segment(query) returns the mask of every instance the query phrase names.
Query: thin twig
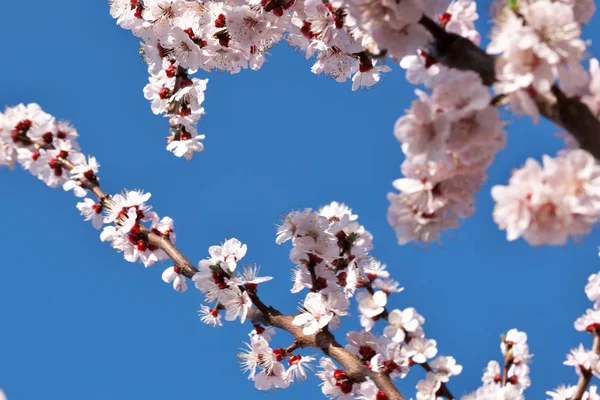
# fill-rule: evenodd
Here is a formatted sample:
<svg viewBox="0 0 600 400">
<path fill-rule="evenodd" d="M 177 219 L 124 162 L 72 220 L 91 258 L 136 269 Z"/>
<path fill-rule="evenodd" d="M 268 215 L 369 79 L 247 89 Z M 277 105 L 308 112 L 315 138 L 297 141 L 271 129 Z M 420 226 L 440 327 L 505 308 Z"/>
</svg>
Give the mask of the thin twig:
<svg viewBox="0 0 600 400">
<path fill-rule="evenodd" d="M 582 400 L 583 397 L 590 383 L 592 376 L 591 371 L 587 370 L 582 370 L 579 380 L 577 384 L 577 388 L 574 395 L 573 394 L 572 400 Z M 592 349 L 594 353 L 600 355 L 600 333 L 598 329 L 596 329 L 593 334 L 594 334 L 593 344 Z"/>
<path fill-rule="evenodd" d="M 332 358 L 345 368 L 349 378 L 354 382 L 362 382 L 369 378 L 375 383 L 377 387 L 387 395 L 388 400 L 406 400 L 387 374 L 374 372 L 364 366 L 358 356 L 343 347 L 327 329 L 312 335 L 303 335 L 301 327 L 293 324 L 294 315 L 285 315 L 275 308 L 265 305 L 254 291 L 247 291 L 252 303 L 263 315 L 265 321 L 270 325 L 288 332 L 294 336 L 295 340 L 292 349 L 309 347 L 319 349 L 325 354 Z M 157 247 L 166 253 L 176 266 L 180 268 L 183 275 L 190 279 L 199 271 L 193 265 L 175 246 L 166 236 L 158 235 L 144 227 L 140 225 L 140 231 L 146 234 L 148 243 Z M 81 186 L 91 191 L 103 205 L 109 205 L 110 197 L 100 188 L 97 179 L 91 180 L 84 178 L 79 181 Z M 75 167 L 69 160 L 59 159 L 64 168 L 70 171 Z"/>
</svg>

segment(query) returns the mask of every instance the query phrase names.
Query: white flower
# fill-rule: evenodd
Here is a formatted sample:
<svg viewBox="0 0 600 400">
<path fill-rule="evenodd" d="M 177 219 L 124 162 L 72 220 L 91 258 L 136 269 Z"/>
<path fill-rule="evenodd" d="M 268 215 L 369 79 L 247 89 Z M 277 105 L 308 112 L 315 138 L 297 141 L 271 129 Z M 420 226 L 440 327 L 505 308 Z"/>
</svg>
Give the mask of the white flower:
<svg viewBox="0 0 600 400">
<path fill-rule="evenodd" d="M 207 325 L 211 325 L 215 327 L 222 326 L 222 323 L 220 315 L 217 309 L 212 309 L 204 305 L 200 305 L 200 310 L 198 312 L 200 316 L 200 320 Z"/>
<path fill-rule="evenodd" d="M 285 216 L 282 225 L 278 227 L 276 243 L 279 244 L 291 239 L 296 236 L 301 236 L 305 235 L 312 224 L 314 217 L 312 213 L 312 209 L 306 209 L 302 211 L 295 211 L 290 213 Z"/>
<path fill-rule="evenodd" d="M 589 375 L 589 371 L 595 374 L 593 375 L 598 375 L 598 365 L 600 358 L 594 351 L 585 349 L 581 343 L 578 348 L 572 350 L 567 356 L 567 360 L 562 364 L 570 366 L 574 366 L 577 374 L 580 376 L 582 375 L 582 370 L 585 370 Z"/>
<path fill-rule="evenodd" d="M 273 356 L 272 350 L 266 340 L 260 336 L 256 335 L 257 336 L 251 336 L 251 343 L 245 343 L 247 349 L 243 349 L 241 354 L 240 352 L 237 357 L 242 360 L 240 363 L 242 367 L 242 372 L 250 372 L 248 379 L 254 379 L 259 365 L 264 365 L 268 362 L 271 365 Z"/>
<path fill-rule="evenodd" d="M 501 370 L 500 366 L 498 362 L 494 360 L 489 361 L 482 377 L 482 382 L 486 384 L 498 383 L 501 379 Z"/>
<path fill-rule="evenodd" d="M 309 363 L 315 360 L 315 358 L 310 356 L 293 355 L 289 358 L 289 362 L 290 366 L 287 371 L 288 376 L 290 382 L 299 381 L 304 381 L 308 378 L 306 370 L 312 371 L 312 367 Z"/>
<path fill-rule="evenodd" d="M 581 331 L 587 331 L 585 330 L 594 331 L 600 324 L 600 310 L 591 309 L 586 310 L 586 314 L 577 319 L 574 324 L 576 330 Z"/>
<path fill-rule="evenodd" d="M 368 264 L 362 267 L 364 272 L 371 281 L 378 277 L 381 278 L 389 278 L 390 275 L 388 271 L 386 271 L 386 265 L 382 263 L 375 259 L 370 259 Z"/>
<path fill-rule="evenodd" d="M 248 247 L 235 238 L 226 240 L 221 246 L 211 246 L 209 249 L 209 254 L 211 255 L 211 259 L 214 264 L 220 264 L 224 268 L 226 272 L 233 272 L 237 266 L 237 262 L 245 256 Z"/>
<path fill-rule="evenodd" d="M 376 321 L 374 319 L 363 314 L 361 314 L 360 317 L 360 323 L 363 328 L 364 328 L 366 332 L 370 332 L 374 326 Z"/>
<path fill-rule="evenodd" d="M 293 324 L 299 326 L 303 326 L 303 335 L 311 335 L 316 333 L 329 324 L 334 316 L 333 312 L 331 310 L 327 309 L 325 296 L 319 293 L 312 292 L 307 294 L 303 305 L 304 311 L 293 318 Z"/>
<path fill-rule="evenodd" d="M 71 177 L 73 179 L 80 180 L 85 178 L 90 179 L 95 178 L 95 175 L 98 173 L 100 164 L 96 161 L 95 157 L 88 156 L 88 161 L 77 165 L 70 171 Z"/>
<path fill-rule="evenodd" d="M 242 324 L 246 319 L 248 311 L 252 305 L 252 302 L 246 291 L 241 291 L 236 285 L 223 292 L 224 298 L 223 303 L 226 309 L 226 314 L 225 319 L 228 321 L 233 321 L 239 317 Z"/>
<path fill-rule="evenodd" d="M 402 292 L 405 288 L 400 287 L 398 282 L 392 279 L 375 279 L 373 282 L 373 287 L 379 289 L 389 296 L 389 294 L 394 293 L 398 293 Z"/>
<path fill-rule="evenodd" d="M 268 342 L 270 342 L 272 338 L 276 333 L 275 329 L 271 327 L 263 327 L 259 325 L 254 325 L 255 329 L 251 331 L 249 335 L 252 339 L 253 336 L 259 336 L 261 337 Z"/>
<path fill-rule="evenodd" d="M 369 332 L 363 331 L 352 331 L 347 333 L 346 337 L 347 343 L 346 348 L 350 351 L 361 356 L 364 361 L 370 361 L 380 350 L 380 349 L 384 344 L 383 338 L 376 337 L 376 336 Z"/>
<path fill-rule="evenodd" d="M 442 383 L 437 379 L 436 374 L 432 372 L 428 372 L 425 380 L 420 380 L 417 384 L 417 400 L 437 400 L 438 397 L 436 393 L 439 389 Z"/>
<path fill-rule="evenodd" d="M 187 289 L 186 278 L 182 275 L 180 267 L 169 267 L 163 272 L 162 277 L 163 281 L 167 283 L 173 283 L 173 287 L 177 292 L 184 293 Z"/>
<path fill-rule="evenodd" d="M 205 135 L 199 135 L 191 136 L 190 134 L 189 138 L 185 139 L 173 140 L 167 145 L 166 149 L 171 152 L 177 157 L 181 158 L 182 157 L 189 161 L 193 158 L 194 153 L 203 151 L 204 147 L 201 141 L 205 139 Z"/>
<path fill-rule="evenodd" d="M 590 301 L 597 303 L 600 298 L 600 273 L 596 273 L 598 274 L 593 274 L 589 276 L 587 285 L 585 287 L 585 292 Z"/>
<path fill-rule="evenodd" d="M 290 381 L 289 377 L 287 372 L 281 363 L 277 363 L 268 371 L 263 371 L 255 376 L 255 388 L 259 390 L 268 390 L 278 388 L 285 388 L 289 387 Z"/>
<path fill-rule="evenodd" d="M 402 311 L 395 309 L 390 312 L 388 318 L 389 325 L 384 328 L 384 335 L 393 341 L 397 343 L 404 341 L 407 332 L 415 332 L 423 322 L 423 318 L 418 314 L 414 308 L 408 308 Z"/>
<path fill-rule="evenodd" d="M 414 363 L 420 364 L 425 363 L 428 359 L 433 358 L 437 354 L 436 341 L 432 339 L 431 340 L 423 338 L 416 337 L 411 339 L 406 348 L 406 355 L 412 359 Z"/>
<path fill-rule="evenodd" d="M 247 290 L 255 291 L 258 284 L 272 280 L 273 278 L 269 276 L 261 277 L 257 276 L 261 267 L 255 265 L 255 266 L 243 266 L 243 272 L 232 279 L 232 282 L 238 285 L 245 285 Z"/>
<path fill-rule="evenodd" d="M 361 87 L 370 87 L 374 85 L 380 81 L 381 77 L 381 72 L 387 72 L 391 71 L 391 68 L 385 65 L 376 65 L 376 59 L 373 63 L 369 60 L 365 66 L 362 62 L 359 67 L 359 71 L 356 72 L 352 78 L 353 83 L 352 90 L 354 91 Z"/>
<path fill-rule="evenodd" d="M 509 349 L 516 363 L 527 363 L 532 356 L 529 352 L 527 341 L 527 334 L 516 329 L 510 329 L 507 333 L 504 339 L 501 343 L 501 350 L 503 355 L 507 355 L 506 354 Z"/>
<path fill-rule="evenodd" d="M 367 292 L 363 291 L 358 294 L 357 297 L 359 311 L 364 315 L 371 318 L 375 317 L 379 315 L 385 310 L 385 306 L 387 303 L 387 296 L 384 292 L 380 291 L 375 292 L 373 295 Z"/>
<path fill-rule="evenodd" d="M 151 196 L 151 193 L 144 193 L 140 190 L 130 191 L 126 190 L 121 194 L 117 194 L 111 198 L 112 201 L 105 217 L 104 223 L 115 223 L 121 227 L 122 231 L 129 232 L 134 226 L 139 218 L 144 218 L 145 213 L 149 211 L 151 207 L 145 204 Z"/>
<path fill-rule="evenodd" d="M 337 368 L 331 359 L 324 357 L 320 358 L 320 366 L 323 370 L 316 374 L 323 382 L 321 383 L 322 393 L 331 398 L 336 398 L 339 400 L 349 400 L 353 399 L 352 394 L 357 388 L 348 378 L 345 372 Z"/>
<path fill-rule="evenodd" d="M 435 359 L 431 361 L 430 365 L 435 371 L 437 379 L 442 382 L 448 382 L 451 376 L 455 376 L 459 375 L 462 371 L 462 366 L 456 364 L 456 360 L 452 357 L 448 356 L 440 356 Z"/>
<path fill-rule="evenodd" d="M 82 217 L 84 215 L 85 221 L 92 221 L 92 224 L 95 229 L 101 229 L 103 226 L 103 219 L 102 213 L 103 209 L 101 204 L 95 202 L 91 199 L 87 198 L 82 202 L 77 203 L 76 208 L 81 212 Z"/>
<path fill-rule="evenodd" d="M 575 393 L 578 387 L 574 386 L 566 386 L 562 385 L 551 391 L 547 391 L 546 394 L 551 397 L 551 400 L 570 400 Z"/>
<path fill-rule="evenodd" d="M 358 217 L 358 215 L 352 213 L 352 209 L 345 204 L 334 201 L 329 204 L 323 207 L 319 210 L 319 214 L 325 217 L 329 220 L 341 220 L 344 216 L 348 216 L 350 221 L 355 221 Z"/>
<path fill-rule="evenodd" d="M 113 248 L 118 251 L 124 253 L 124 260 L 131 262 L 141 261 L 146 268 L 157 262 L 168 258 L 166 254 L 160 249 L 151 249 L 143 239 L 140 239 L 132 243 L 132 237 L 118 228 L 113 226 L 106 226 L 101 233 L 100 238 L 103 241 L 110 241 Z"/>
</svg>

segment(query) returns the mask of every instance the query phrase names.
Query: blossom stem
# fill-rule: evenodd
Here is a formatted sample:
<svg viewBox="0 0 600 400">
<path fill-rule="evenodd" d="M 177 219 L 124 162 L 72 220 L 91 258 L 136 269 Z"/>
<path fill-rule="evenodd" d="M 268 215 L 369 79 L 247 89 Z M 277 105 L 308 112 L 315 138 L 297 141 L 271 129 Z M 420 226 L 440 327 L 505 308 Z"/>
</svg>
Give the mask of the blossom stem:
<svg viewBox="0 0 600 400">
<path fill-rule="evenodd" d="M 582 371 L 581 375 L 577 384 L 577 388 L 574 395 L 573 394 L 572 400 L 582 400 L 583 397 L 590 383 L 592 376 L 591 372 L 585 373 L 587 372 Z M 594 353 L 600 355 L 600 333 L 598 329 L 593 332 L 594 336 L 592 350 Z"/>
<path fill-rule="evenodd" d="M 318 292 L 319 290 L 318 285 L 318 281 L 315 270 L 315 266 L 314 263 L 307 263 L 307 268 L 309 272 L 311 277 L 312 285 L 311 291 L 314 292 Z"/>
</svg>

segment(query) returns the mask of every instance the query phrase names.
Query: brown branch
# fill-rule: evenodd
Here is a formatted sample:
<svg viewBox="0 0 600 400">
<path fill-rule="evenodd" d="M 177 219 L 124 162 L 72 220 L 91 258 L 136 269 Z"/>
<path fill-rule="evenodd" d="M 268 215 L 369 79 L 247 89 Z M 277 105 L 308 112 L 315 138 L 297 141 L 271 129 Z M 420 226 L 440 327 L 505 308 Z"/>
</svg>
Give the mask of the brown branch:
<svg viewBox="0 0 600 400">
<path fill-rule="evenodd" d="M 591 153 L 596 159 L 600 159 L 600 122 L 588 107 L 575 97 L 568 97 L 555 85 L 552 89 L 553 96 L 537 94 L 534 99 L 539 111 L 542 116 L 568 131 L 578 142 L 581 148 Z M 445 31 L 434 21 L 424 15 L 419 22 L 424 27 L 431 33 L 434 39 L 430 49 L 431 53 L 442 65 L 459 70 L 476 72 L 481 78 L 485 85 L 490 86 L 496 81 L 495 64 L 495 57 L 487 53 L 469 40 L 459 35 Z"/>
<path fill-rule="evenodd" d="M 389 400 L 401 400 L 405 399 L 395 386 L 387 374 L 374 372 L 366 368 L 357 356 L 343 347 L 329 331 L 325 330 L 313 335 L 306 335 L 302 334 L 302 328 L 293 324 L 294 315 L 284 315 L 278 310 L 263 303 L 255 292 L 247 291 L 248 295 L 257 309 L 261 311 L 266 322 L 270 325 L 288 332 L 294 336 L 296 345 L 302 348 L 309 347 L 319 349 L 332 358 L 345 368 L 350 379 L 356 382 L 362 382 L 368 377 L 376 384 L 379 389 L 385 392 Z M 189 261 L 171 242 L 168 238 L 148 232 L 148 242 L 163 250 L 182 271 L 185 276 L 190 278 L 198 271 Z"/>
<path fill-rule="evenodd" d="M 506 343 L 506 352 L 503 369 L 502 380 L 502 385 L 505 387 L 508 381 L 508 374 L 509 370 L 513 363 L 513 358 L 511 355 L 512 344 Z"/>
<path fill-rule="evenodd" d="M 572 400 L 582 400 L 583 397 L 590 383 L 592 376 L 591 370 L 585 370 L 581 369 L 581 375 L 577 384 L 577 388 L 575 393 L 572 398 Z M 597 329 L 594 332 L 593 346 L 592 349 L 594 353 L 600 355 L 600 333 Z"/>
<path fill-rule="evenodd" d="M 454 400 L 455 398 L 450 391 L 447 386 L 445 382 L 440 382 L 440 388 L 437 394 L 438 396 L 442 396 L 450 400 Z M 370 281 L 366 280 L 362 282 L 362 283 L 366 290 L 372 295 L 374 294 L 374 290 Z M 433 370 L 429 364 L 426 362 L 419 365 L 427 372 L 433 372 Z M 384 311 L 378 316 L 387 320 L 389 315 L 387 308 L 384 307 Z M 409 333 L 405 331 L 406 338 L 408 338 L 404 340 L 408 343 L 410 340 Z"/>
<path fill-rule="evenodd" d="M 318 280 L 315 269 L 315 264 L 311 262 L 309 262 L 306 266 L 310 274 L 312 287 L 311 286 L 311 291 L 314 292 L 318 292 L 319 290 L 319 285 Z"/>
<path fill-rule="evenodd" d="M 94 179 L 89 179 L 84 177 L 78 180 L 82 188 L 91 191 L 96 197 L 101 205 L 105 207 L 110 207 L 110 196 L 103 191 L 100 186 L 97 179 L 94 175 Z M 71 171 L 75 166 L 72 162 L 67 159 L 59 158 L 59 161 L 66 170 Z M 52 149 L 55 146 L 50 145 Z"/>
<path fill-rule="evenodd" d="M 254 291 L 247 291 L 252 303 L 261 313 L 267 324 L 288 332 L 294 336 L 295 340 L 293 345 L 287 348 L 291 351 L 298 347 L 302 348 L 309 347 L 319 349 L 342 365 L 346 371 L 351 381 L 356 382 L 362 382 L 369 378 L 375 383 L 377 387 L 387 395 L 388 400 L 406 400 L 396 387 L 388 374 L 375 372 L 365 367 L 356 355 L 343 347 L 327 329 L 312 335 L 306 335 L 302 334 L 302 328 L 293 324 L 294 315 L 284 315 L 276 309 L 265 305 Z M 156 234 L 141 225 L 141 232 L 146 234 L 147 242 L 163 250 L 187 278 L 191 279 L 198 271 L 188 259 L 183 255 L 167 237 Z M 110 198 L 99 186 L 97 179 L 90 179 L 84 178 L 79 181 L 83 187 L 91 191 L 104 205 L 108 205 Z M 69 160 L 59 159 L 63 166 L 69 171 L 75 167 Z"/>
</svg>

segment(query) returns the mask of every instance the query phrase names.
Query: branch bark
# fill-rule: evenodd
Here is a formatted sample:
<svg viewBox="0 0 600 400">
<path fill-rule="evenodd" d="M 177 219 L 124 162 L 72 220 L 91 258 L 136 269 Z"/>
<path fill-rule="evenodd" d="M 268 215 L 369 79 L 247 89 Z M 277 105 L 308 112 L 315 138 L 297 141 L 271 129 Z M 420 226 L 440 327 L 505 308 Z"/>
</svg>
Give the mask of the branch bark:
<svg viewBox="0 0 600 400">
<path fill-rule="evenodd" d="M 596 159 L 600 159 L 600 122 L 588 107 L 575 97 L 568 97 L 555 85 L 552 90 L 552 96 L 536 95 L 535 102 L 541 115 L 550 121 L 567 130 L 578 142 L 581 148 L 591 153 Z M 432 55 L 442 64 L 448 67 L 464 71 L 473 71 L 479 75 L 485 85 L 490 86 L 496 81 L 495 64 L 495 56 L 488 54 L 469 40 L 459 35 L 445 31 L 434 21 L 424 15 L 419 22 L 424 27 L 431 33 L 434 38 L 431 48 Z"/>
</svg>

